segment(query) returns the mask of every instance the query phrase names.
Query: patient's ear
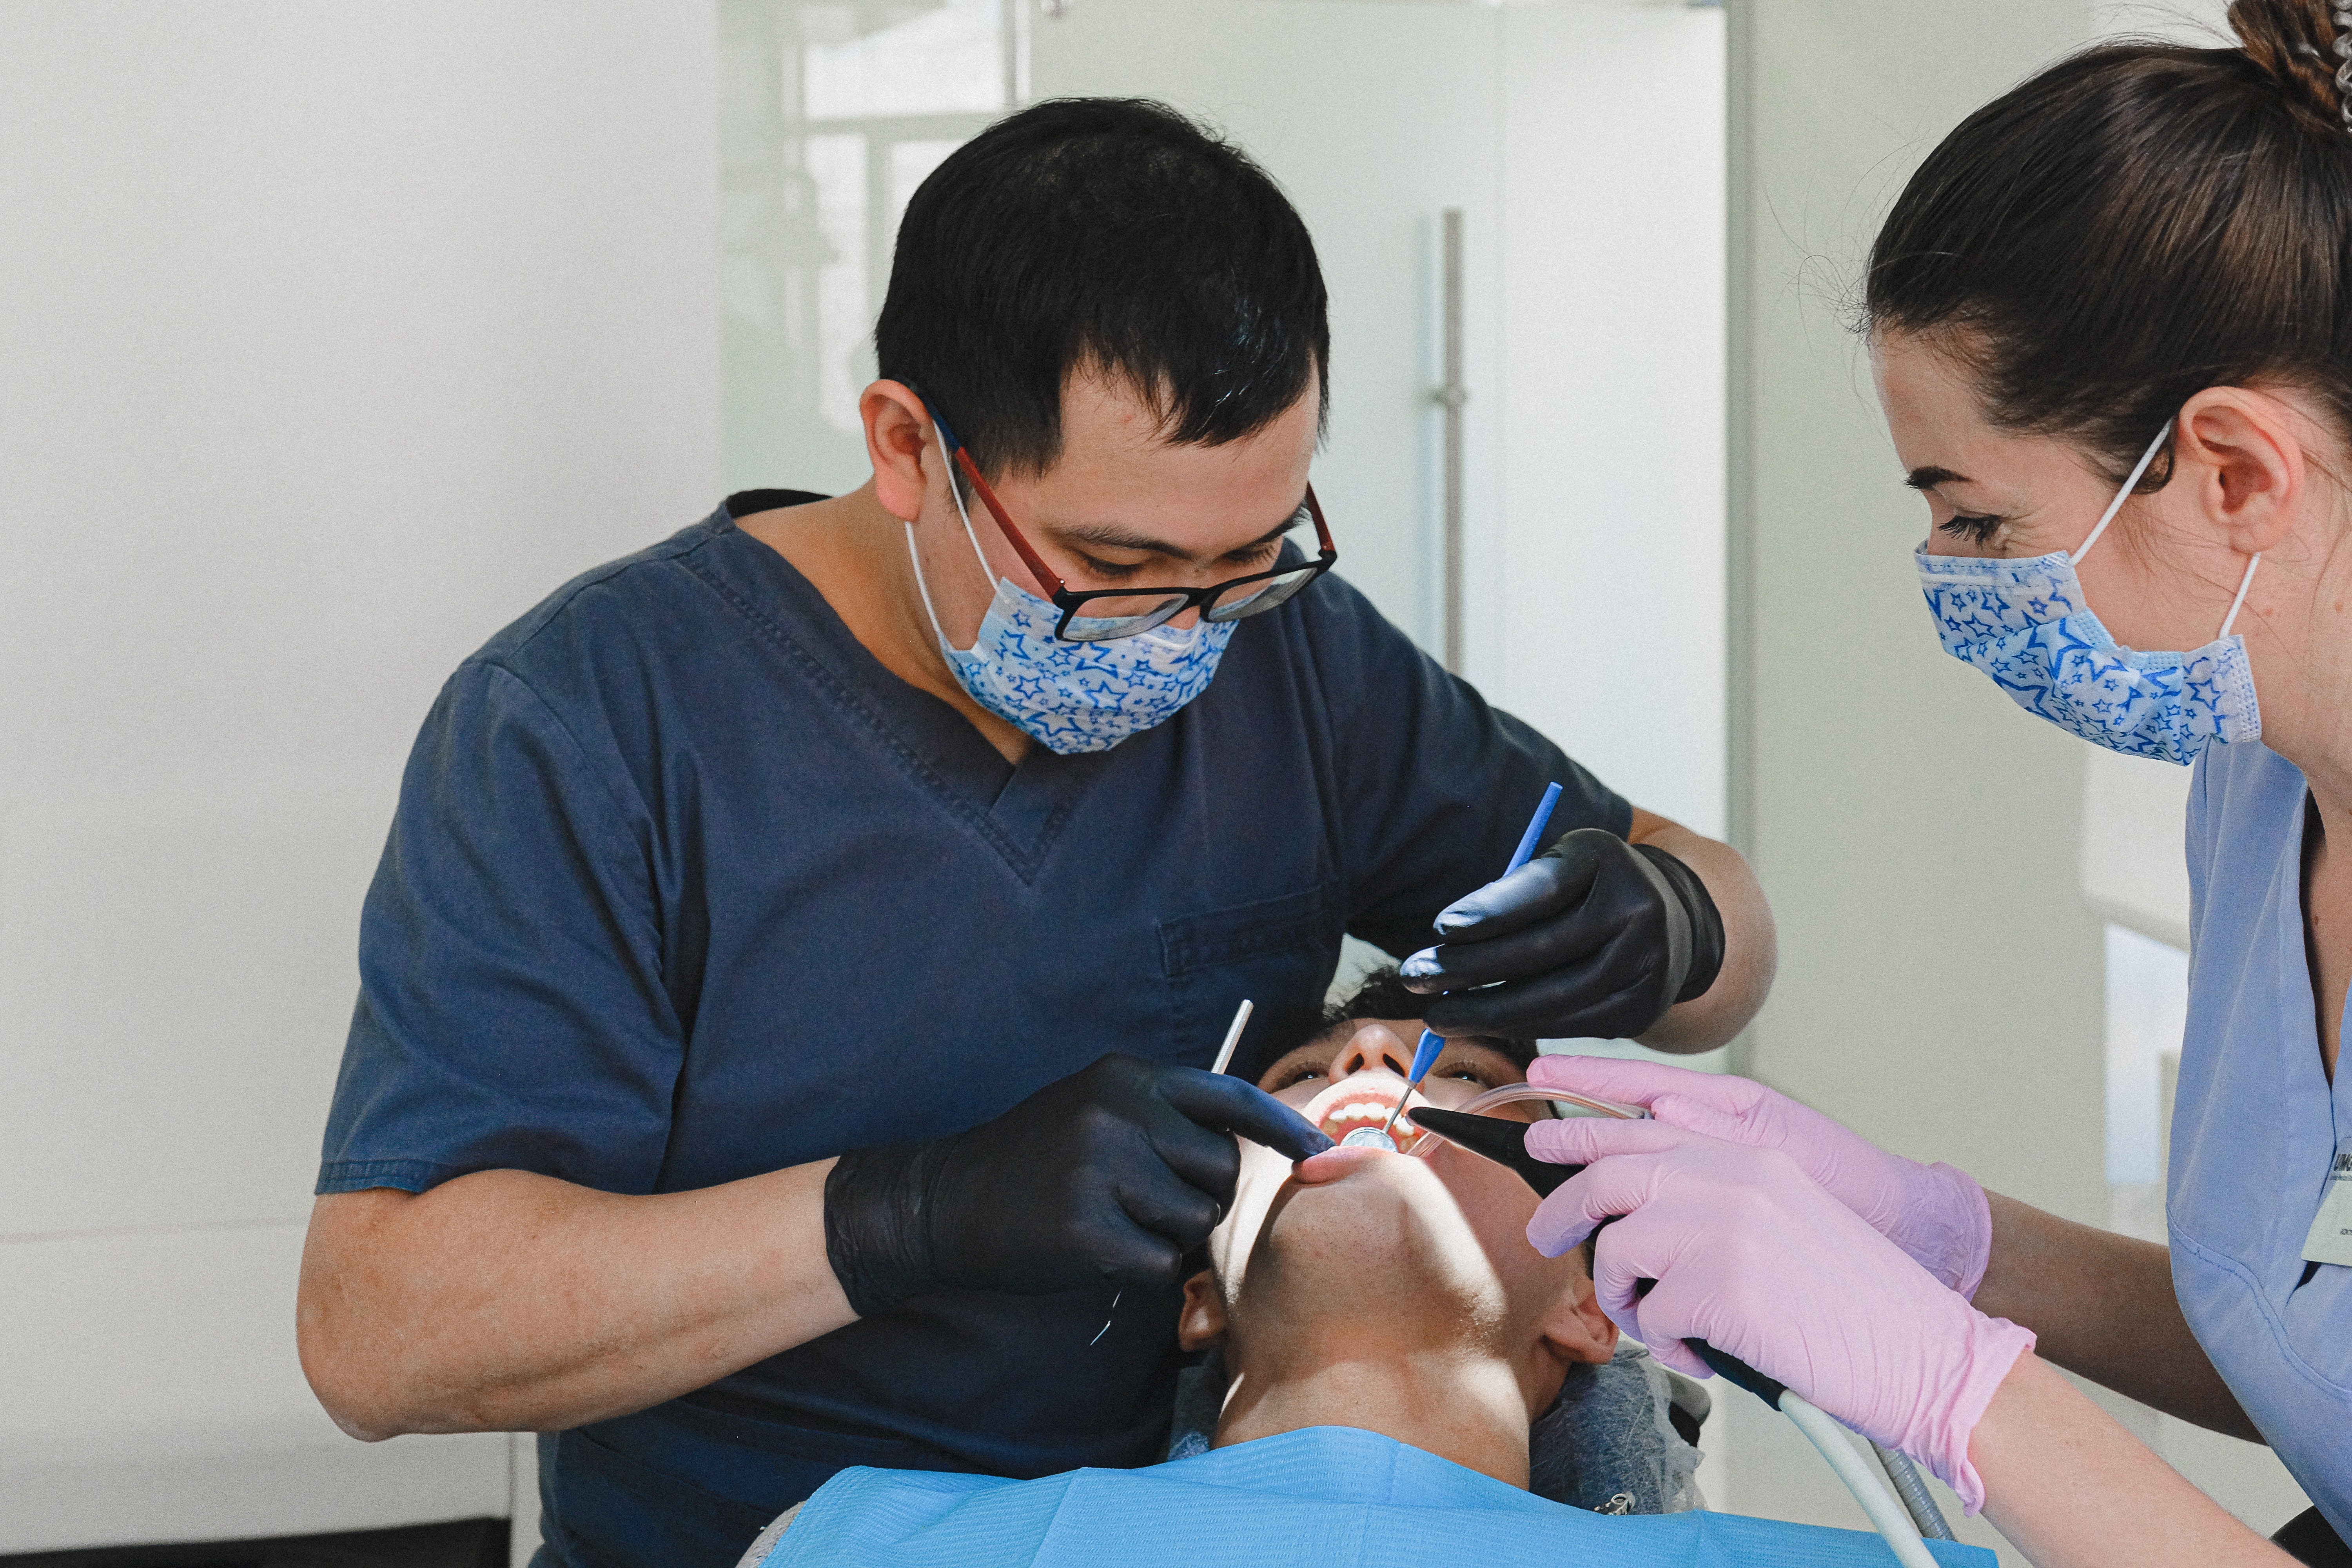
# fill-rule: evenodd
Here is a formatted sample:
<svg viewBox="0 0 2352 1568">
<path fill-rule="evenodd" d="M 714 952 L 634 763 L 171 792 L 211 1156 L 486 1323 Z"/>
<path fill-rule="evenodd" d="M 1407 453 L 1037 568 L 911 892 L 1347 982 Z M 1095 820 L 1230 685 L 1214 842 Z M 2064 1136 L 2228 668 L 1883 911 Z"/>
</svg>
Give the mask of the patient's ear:
<svg viewBox="0 0 2352 1568">
<path fill-rule="evenodd" d="M 1221 1289 L 1212 1270 L 1202 1269 L 1186 1280 L 1183 1289 L 1184 1299 L 1178 1327 L 1179 1347 L 1189 1353 L 1222 1343 L 1227 1332 L 1227 1317 Z"/>
<path fill-rule="evenodd" d="M 1538 1329 L 1545 1342 L 1562 1361 L 1595 1364 L 1606 1363 L 1612 1357 L 1620 1331 L 1601 1308 L 1594 1287 L 1587 1272 L 1580 1268 L 1543 1318 Z"/>
</svg>

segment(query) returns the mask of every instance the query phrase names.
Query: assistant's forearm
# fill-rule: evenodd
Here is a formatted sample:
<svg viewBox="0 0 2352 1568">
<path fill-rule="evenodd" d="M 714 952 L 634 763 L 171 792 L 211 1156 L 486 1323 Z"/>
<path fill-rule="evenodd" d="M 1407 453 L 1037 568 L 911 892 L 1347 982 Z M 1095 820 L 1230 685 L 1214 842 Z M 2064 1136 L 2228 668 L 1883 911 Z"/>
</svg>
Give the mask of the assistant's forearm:
<svg viewBox="0 0 2352 1568">
<path fill-rule="evenodd" d="M 2034 1353 L 2021 1355 L 1988 1405 L 1969 1441 L 1969 1458 L 1986 1487 L 1985 1516 L 2039 1568 L 2137 1568 L 2149 1563 L 2194 1563 L 2209 1568 L 2280 1564 L 2292 1561 L 2186 1481 Z"/>
<path fill-rule="evenodd" d="M 304 1251 L 297 1334 L 306 1373 L 327 1410 L 352 1434 L 372 1439 L 405 1432 L 558 1429 L 646 1408 L 855 1321 L 827 1259 L 822 1214 L 827 1160 L 692 1193 L 619 1196 L 518 1171 L 478 1172 L 419 1194 L 379 1189 L 319 1199 Z"/>
<path fill-rule="evenodd" d="M 2020 1323 L 2036 1332 L 2042 1357 L 2134 1399 L 2191 1423 L 2253 1441 L 2263 1440 L 2189 1330 L 2175 1293 L 2165 1247 L 2059 1218 L 2000 1194 L 1989 1193 L 1993 1238 L 1986 1274 L 1972 1300 L 1979 1310 Z"/>
<path fill-rule="evenodd" d="M 1754 1016 L 1769 993 L 1777 964 L 1776 934 L 1770 907 L 1752 869 L 1737 849 L 1664 819 L 1638 813 L 1632 839 L 1666 850 L 1688 865 L 1706 885 L 1724 924 L 1726 954 L 1720 973 L 1706 994 L 1671 1008 L 1664 1018 L 1639 1037 L 1642 1044 L 1662 1050 L 1685 1054 L 1706 1050 L 1727 1043 Z"/>
</svg>

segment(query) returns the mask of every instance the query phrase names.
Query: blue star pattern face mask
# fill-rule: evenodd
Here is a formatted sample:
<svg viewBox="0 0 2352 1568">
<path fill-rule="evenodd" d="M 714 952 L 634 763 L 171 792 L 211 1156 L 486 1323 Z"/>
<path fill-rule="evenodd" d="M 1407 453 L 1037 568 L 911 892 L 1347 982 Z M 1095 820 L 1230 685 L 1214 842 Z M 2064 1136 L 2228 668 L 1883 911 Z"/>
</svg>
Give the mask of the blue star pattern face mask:
<svg viewBox="0 0 2352 1568">
<path fill-rule="evenodd" d="M 2110 524 L 2171 431 L 2169 422 L 2151 444 L 2080 549 L 2026 559 L 1992 559 L 1916 554 L 1923 587 L 1946 651 L 1985 672 L 2021 706 L 2086 740 L 2120 752 L 2186 764 L 2213 740 L 2230 742 L 2257 739 L 2262 725 L 2243 638 L 2230 633 L 2260 561 L 2252 556 L 2216 640 L 2189 653 L 2133 651 L 2118 646 L 2088 606 L 2074 569 Z"/>
<path fill-rule="evenodd" d="M 905 525 L 919 592 L 945 658 L 961 684 L 976 701 L 1058 754 L 1105 751 L 1133 735 L 1164 722 L 1209 687 L 1234 623 L 1160 628 L 1098 643 L 1065 640 L 1055 636 L 1061 614 L 1053 604 L 1001 577 L 972 647 L 958 651 L 946 637 L 931 605 L 910 522 Z M 950 470 L 950 492 L 983 574 L 992 574 Z"/>
</svg>

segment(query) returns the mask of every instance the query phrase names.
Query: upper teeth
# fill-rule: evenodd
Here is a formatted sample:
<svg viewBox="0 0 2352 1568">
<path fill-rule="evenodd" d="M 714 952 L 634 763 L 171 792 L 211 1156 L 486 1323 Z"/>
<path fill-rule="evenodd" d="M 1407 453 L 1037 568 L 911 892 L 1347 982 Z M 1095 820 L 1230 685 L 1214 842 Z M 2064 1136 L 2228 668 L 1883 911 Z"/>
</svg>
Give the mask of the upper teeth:
<svg viewBox="0 0 2352 1568">
<path fill-rule="evenodd" d="M 1385 1121 L 1396 1109 L 1395 1103 L 1372 1100 L 1349 1102 L 1327 1113 L 1326 1121 L 1336 1121 L 1371 1120 Z"/>
</svg>

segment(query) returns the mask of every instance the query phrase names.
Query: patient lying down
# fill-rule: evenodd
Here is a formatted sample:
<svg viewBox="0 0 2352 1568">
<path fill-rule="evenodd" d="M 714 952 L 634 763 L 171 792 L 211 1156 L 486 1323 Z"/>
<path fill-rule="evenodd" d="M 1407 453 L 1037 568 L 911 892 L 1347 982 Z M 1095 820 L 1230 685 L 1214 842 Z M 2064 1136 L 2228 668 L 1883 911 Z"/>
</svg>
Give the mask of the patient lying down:
<svg viewBox="0 0 2352 1568">
<path fill-rule="evenodd" d="M 1137 1471 L 1082 1470 L 1031 1481 L 932 1472 L 845 1470 L 761 1536 L 742 1568 L 852 1563 L 948 1568 L 1072 1568 L 1077 1565 L 1404 1562 L 1628 1565 L 1737 1562 L 1750 1554 L 1829 1565 L 1884 1563 L 1876 1538 L 1692 1511 L 1612 1518 L 1530 1494 L 1530 1427 L 1558 1435 L 1570 1394 L 1610 1370 L 1618 1333 L 1597 1306 L 1583 1255 L 1545 1259 L 1523 1236 L 1538 1198 L 1513 1172 L 1433 1139 L 1425 1158 L 1402 1136 L 1401 1152 L 1338 1149 L 1298 1165 L 1246 1142 L 1234 1206 L 1210 1240 L 1208 1266 L 1188 1281 L 1178 1335 L 1188 1351 L 1222 1352 L 1223 1387 L 1187 1444 L 1180 1400 L 1177 1459 Z M 1380 977 L 1319 1035 L 1261 1064 L 1257 1081 L 1334 1135 L 1385 1120 L 1402 1094 L 1418 1020 L 1360 1015 L 1408 1009 L 1402 990 Z M 1412 1102 L 1454 1107 L 1523 1076 L 1531 1046 L 1472 1040 L 1449 1046 Z M 1639 1391 L 1634 1426 L 1647 1426 L 1649 1386 L 1665 1411 L 1662 1373 L 1620 1361 Z M 1490 1111 L 1520 1118 L 1550 1113 L 1538 1101 Z"/>
<path fill-rule="evenodd" d="M 1314 1426 L 1349 1426 L 1383 1435 L 1517 1488 L 1528 1486 L 1530 1424 L 1552 1405 L 1571 1366 L 1609 1363 L 1618 1332 L 1598 1306 L 1582 1256 L 1544 1258 L 1524 1238 L 1538 1196 L 1513 1171 L 1433 1139 L 1425 1152 L 1400 1123 L 1402 1152 L 1339 1149 L 1296 1167 L 1274 1152 L 1246 1142 L 1233 1210 L 1210 1240 L 1210 1267 L 1188 1281 L 1179 1338 L 1188 1351 L 1219 1346 L 1230 1384 L 1213 1441 L 1217 1448 Z M 1354 1128 L 1384 1123 L 1403 1095 L 1418 1020 L 1353 1018 L 1270 1064 L 1258 1081 L 1338 1140 Z M 1524 1060 L 1504 1042 L 1450 1042 L 1413 1101 L 1456 1107 L 1492 1087 L 1525 1080 Z M 1524 1118 L 1545 1111 L 1539 1102 L 1509 1105 L 1492 1113 Z"/>
</svg>

